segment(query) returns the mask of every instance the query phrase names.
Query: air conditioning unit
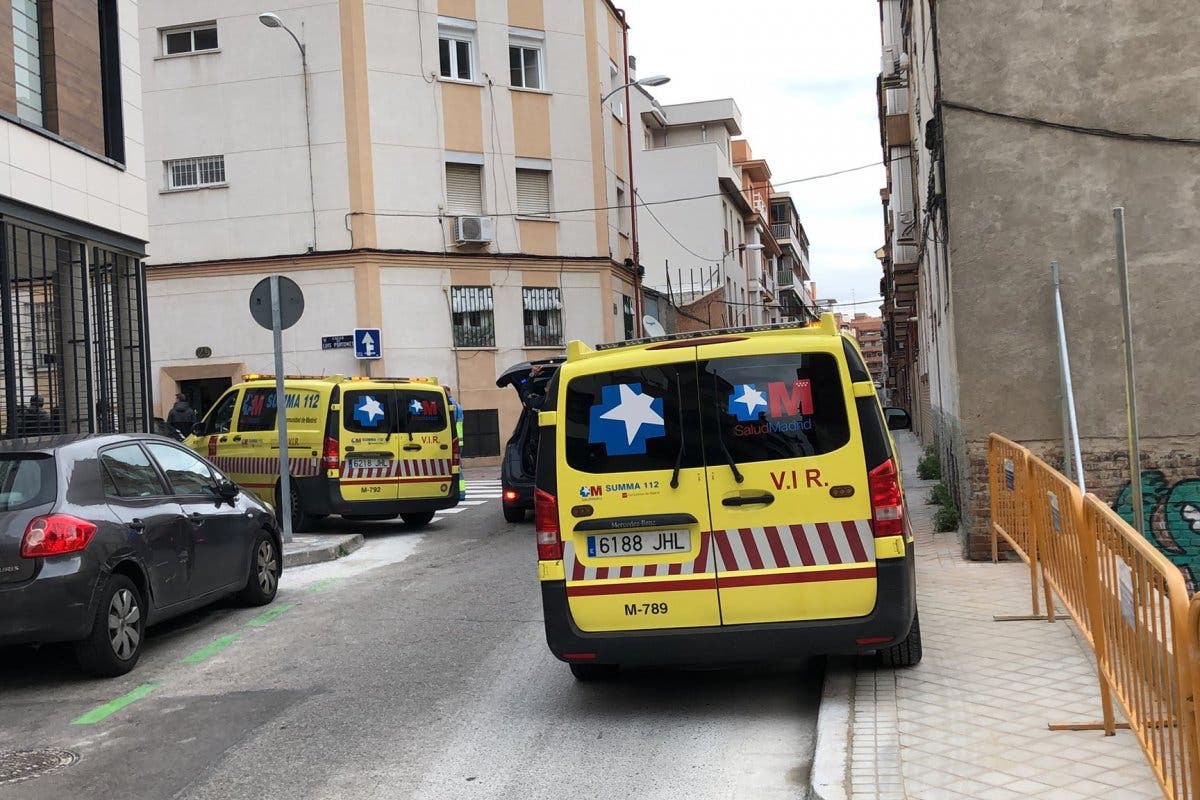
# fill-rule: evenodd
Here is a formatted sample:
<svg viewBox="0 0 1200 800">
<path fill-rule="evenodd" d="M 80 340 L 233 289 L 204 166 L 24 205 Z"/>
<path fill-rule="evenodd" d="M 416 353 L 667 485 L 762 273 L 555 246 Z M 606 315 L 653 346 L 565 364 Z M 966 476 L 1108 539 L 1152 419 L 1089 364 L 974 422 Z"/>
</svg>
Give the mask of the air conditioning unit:
<svg viewBox="0 0 1200 800">
<path fill-rule="evenodd" d="M 458 244 L 469 244 L 489 243 L 494 240 L 494 223 L 492 217 L 480 216 L 460 216 L 455 219 L 455 237 Z"/>
<path fill-rule="evenodd" d="M 898 47 L 893 45 L 888 45 L 883 48 L 881 63 L 881 72 L 884 79 L 894 77 L 898 74 L 899 66 L 900 52 Z"/>
</svg>

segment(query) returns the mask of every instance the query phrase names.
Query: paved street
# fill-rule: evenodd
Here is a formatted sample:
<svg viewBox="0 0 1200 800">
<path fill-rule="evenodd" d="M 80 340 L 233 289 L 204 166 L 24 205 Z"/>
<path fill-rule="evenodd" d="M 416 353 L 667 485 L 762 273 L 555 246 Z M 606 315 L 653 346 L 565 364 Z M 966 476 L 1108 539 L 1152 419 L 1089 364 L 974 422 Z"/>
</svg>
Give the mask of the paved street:
<svg viewBox="0 0 1200 800">
<path fill-rule="evenodd" d="M 0 786 L 0 799 L 45 800 L 76 796 L 135 798 L 480 798 L 624 797 L 761 798 L 801 796 L 807 784 L 821 673 L 815 665 L 779 665 L 711 671 L 648 670 L 626 674 L 613 684 L 580 685 L 549 655 L 544 644 L 530 525 L 506 525 L 500 514 L 497 483 L 476 478 L 468 484 L 471 503 L 417 534 L 391 522 L 354 525 L 367 538 L 364 548 L 336 562 L 299 568 L 286 573 L 277 601 L 264 610 L 226 606 L 195 613 L 152 630 L 140 666 L 124 678 L 101 681 L 81 677 L 61 648 L 0 650 L 0 752 L 40 748 L 63 749 L 79 755 L 74 764 L 22 783 Z"/>
</svg>

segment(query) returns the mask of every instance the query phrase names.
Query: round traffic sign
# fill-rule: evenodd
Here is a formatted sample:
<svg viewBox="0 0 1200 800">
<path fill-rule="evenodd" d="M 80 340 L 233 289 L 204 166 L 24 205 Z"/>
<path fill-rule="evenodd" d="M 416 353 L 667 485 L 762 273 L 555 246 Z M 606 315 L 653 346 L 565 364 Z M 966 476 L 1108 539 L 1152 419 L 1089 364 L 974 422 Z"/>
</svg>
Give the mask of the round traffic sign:
<svg viewBox="0 0 1200 800">
<path fill-rule="evenodd" d="M 293 280 L 284 276 L 273 276 L 278 278 L 280 309 L 280 329 L 288 329 L 300 319 L 304 310 L 304 298 L 302 290 Z M 269 330 L 273 328 L 271 300 L 271 276 L 261 280 L 251 292 L 249 302 L 251 315 L 260 326 Z"/>
</svg>

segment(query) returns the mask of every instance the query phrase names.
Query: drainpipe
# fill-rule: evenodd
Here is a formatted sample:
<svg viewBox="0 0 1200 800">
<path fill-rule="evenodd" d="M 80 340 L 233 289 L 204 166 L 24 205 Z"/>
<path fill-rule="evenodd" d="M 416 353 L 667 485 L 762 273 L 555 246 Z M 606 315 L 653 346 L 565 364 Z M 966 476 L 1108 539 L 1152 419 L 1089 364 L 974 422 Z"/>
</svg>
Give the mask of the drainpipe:
<svg viewBox="0 0 1200 800">
<path fill-rule="evenodd" d="M 637 228 L 637 195 L 634 177 L 631 92 L 631 79 L 629 69 L 628 24 L 623 10 L 618 10 L 618 19 L 622 25 L 625 93 L 625 123 L 627 138 L 628 175 L 631 229 L 631 247 L 633 267 L 635 338 L 644 337 L 642 301 L 642 287 L 639 242 Z"/>
</svg>

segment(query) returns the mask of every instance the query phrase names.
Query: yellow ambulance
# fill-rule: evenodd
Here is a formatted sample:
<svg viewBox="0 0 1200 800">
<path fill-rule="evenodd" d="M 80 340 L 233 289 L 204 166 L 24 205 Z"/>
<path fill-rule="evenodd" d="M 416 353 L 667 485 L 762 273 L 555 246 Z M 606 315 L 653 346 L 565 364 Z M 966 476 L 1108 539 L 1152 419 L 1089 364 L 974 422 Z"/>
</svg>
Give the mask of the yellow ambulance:
<svg viewBox="0 0 1200 800">
<path fill-rule="evenodd" d="M 438 510 L 454 507 L 460 499 L 461 454 L 449 392 L 434 378 L 363 378 L 298 376 L 285 378 L 285 385 L 293 528 L 299 532 L 310 529 L 325 516 L 338 515 L 351 519 L 378 520 L 400 517 L 410 525 L 426 525 Z M 279 451 L 275 376 L 246 375 L 243 382 L 231 387 L 196 425 L 186 444 L 221 468 L 233 480 L 273 505 L 278 503 Z"/>
<path fill-rule="evenodd" d="M 912 665 L 921 658 L 912 537 L 907 528 L 896 450 L 873 381 L 855 341 L 841 333 L 828 313 L 811 326 L 785 325 L 679 334 L 590 348 L 572 341 L 541 412 L 535 502 L 538 565 L 548 646 L 582 681 L 612 674 L 619 665 L 740 662 L 815 654 L 878 652 L 885 665 Z M 900 411 L 891 427 L 907 427 Z"/>
</svg>

